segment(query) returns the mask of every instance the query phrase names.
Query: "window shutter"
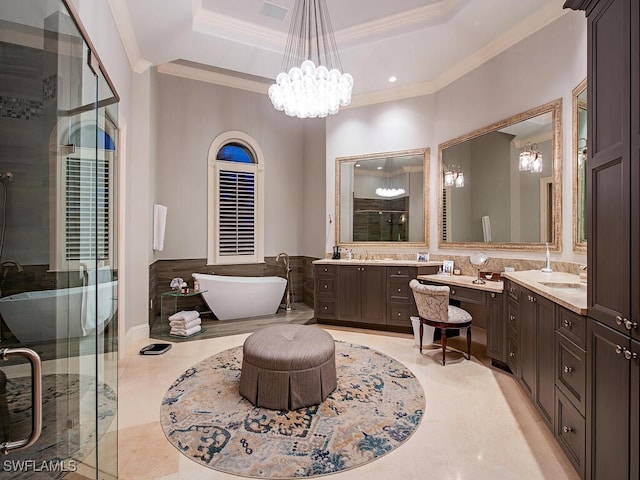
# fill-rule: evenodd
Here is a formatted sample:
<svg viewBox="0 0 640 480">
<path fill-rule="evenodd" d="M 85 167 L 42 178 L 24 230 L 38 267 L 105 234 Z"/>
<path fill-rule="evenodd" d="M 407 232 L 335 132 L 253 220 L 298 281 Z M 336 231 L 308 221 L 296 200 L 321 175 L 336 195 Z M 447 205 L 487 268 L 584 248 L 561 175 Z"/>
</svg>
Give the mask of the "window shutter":
<svg viewBox="0 0 640 480">
<path fill-rule="evenodd" d="M 100 160 L 68 157 L 66 164 L 66 193 L 65 197 L 66 255 L 66 261 L 94 259 L 109 259 L 109 161 L 104 159 Z"/>
<path fill-rule="evenodd" d="M 447 199 L 448 201 L 447 189 L 443 187 L 442 196 L 442 241 L 448 241 L 448 224 L 447 226 L 448 215 L 447 208 L 448 210 Z"/>
<path fill-rule="evenodd" d="M 219 170 L 219 221 L 218 230 L 219 234 L 218 245 L 220 256 L 253 256 L 256 251 L 255 233 L 256 223 L 256 177 L 254 172 L 246 172 L 226 170 Z"/>
</svg>

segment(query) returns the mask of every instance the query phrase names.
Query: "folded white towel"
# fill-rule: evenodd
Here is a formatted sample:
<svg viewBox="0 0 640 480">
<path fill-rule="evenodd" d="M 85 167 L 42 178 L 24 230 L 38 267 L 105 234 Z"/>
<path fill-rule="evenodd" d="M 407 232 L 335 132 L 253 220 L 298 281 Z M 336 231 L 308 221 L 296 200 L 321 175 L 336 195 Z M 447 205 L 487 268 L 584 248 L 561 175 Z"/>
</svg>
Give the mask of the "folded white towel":
<svg viewBox="0 0 640 480">
<path fill-rule="evenodd" d="M 169 326 L 173 327 L 187 330 L 197 325 L 201 325 L 201 317 L 200 319 L 199 317 L 195 319 L 188 322 L 187 322 L 183 320 L 179 320 L 171 321 Z"/>
<path fill-rule="evenodd" d="M 185 336 L 189 336 L 194 334 L 200 331 L 201 329 L 201 325 L 195 325 L 197 326 L 191 328 L 187 330 L 179 328 L 173 328 L 169 331 L 171 335 Z"/>
<path fill-rule="evenodd" d="M 171 322 L 172 321 L 183 320 L 187 322 L 194 320 L 199 317 L 199 312 L 194 310 L 188 311 L 183 310 L 172 315 L 167 319 Z"/>
</svg>

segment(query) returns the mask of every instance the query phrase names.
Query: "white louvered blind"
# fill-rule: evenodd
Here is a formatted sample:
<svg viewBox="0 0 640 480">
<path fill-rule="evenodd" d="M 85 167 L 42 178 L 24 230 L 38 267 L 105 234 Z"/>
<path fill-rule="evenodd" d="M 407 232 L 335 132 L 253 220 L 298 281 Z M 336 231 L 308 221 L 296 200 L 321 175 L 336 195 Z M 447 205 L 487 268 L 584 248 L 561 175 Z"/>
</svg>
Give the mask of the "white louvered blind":
<svg viewBox="0 0 640 480">
<path fill-rule="evenodd" d="M 254 172 L 249 172 L 225 170 L 219 170 L 219 205 L 218 228 L 218 247 L 220 256 L 251 256 L 256 253 L 256 176 Z"/>
<path fill-rule="evenodd" d="M 447 202 L 448 198 L 447 189 L 443 187 L 442 196 L 442 241 L 448 241 L 448 206 Z"/>
<path fill-rule="evenodd" d="M 65 213 L 66 251 L 65 255 L 67 261 L 94 259 L 100 260 L 109 258 L 109 203 L 109 160 L 102 160 L 74 158 L 68 157 L 66 164 Z"/>
</svg>

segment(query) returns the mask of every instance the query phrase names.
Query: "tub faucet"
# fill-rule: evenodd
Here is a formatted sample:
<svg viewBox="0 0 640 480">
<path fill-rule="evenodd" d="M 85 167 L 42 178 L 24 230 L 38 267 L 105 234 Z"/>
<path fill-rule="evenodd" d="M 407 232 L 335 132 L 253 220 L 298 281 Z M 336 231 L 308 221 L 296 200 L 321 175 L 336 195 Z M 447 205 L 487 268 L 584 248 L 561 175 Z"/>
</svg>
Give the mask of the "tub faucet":
<svg viewBox="0 0 640 480">
<path fill-rule="evenodd" d="M 291 293 L 290 284 L 290 273 L 291 271 L 289 258 L 288 254 L 284 253 L 279 253 L 276 257 L 276 263 L 282 258 L 284 264 L 286 275 L 286 279 L 287 283 L 285 293 L 285 308 L 286 312 L 291 311 L 291 297 L 292 297 Z"/>
<path fill-rule="evenodd" d="M 12 260 L 8 260 L 1 263 L 3 268 L 2 273 L 2 277 L 3 281 L 6 278 L 11 266 L 15 266 L 17 273 L 19 273 L 23 271 L 23 267 L 19 262 Z"/>
</svg>

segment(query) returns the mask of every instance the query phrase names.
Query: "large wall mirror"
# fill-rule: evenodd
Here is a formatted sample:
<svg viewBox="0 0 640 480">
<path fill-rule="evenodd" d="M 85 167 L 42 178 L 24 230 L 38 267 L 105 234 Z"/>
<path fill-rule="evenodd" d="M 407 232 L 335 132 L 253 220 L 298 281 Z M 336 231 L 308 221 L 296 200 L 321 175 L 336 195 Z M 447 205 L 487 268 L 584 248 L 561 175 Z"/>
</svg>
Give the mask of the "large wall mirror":
<svg viewBox="0 0 640 480">
<path fill-rule="evenodd" d="M 428 197 L 428 187 L 429 149 L 416 149 L 412 150 L 378 153 L 360 156 L 342 157 L 336 159 L 336 243 L 342 245 L 361 245 L 392 246 L 396 245 L 428 247 L 428 209 L 424 199 Z"/>
<path fill-rule="evenodd" d="M 573 103 L 572 107 L 573 113 L 573 131 L 572 135 L 573 141 L 573 209 L 574 229 L 573 234 L 575 252 L 586 253 L 587 249 L 587 203 L 586 199 L 587 165 L 587 82 L 585 78 L 572 92 Z"/>
<path fill-rule="evenodd" d="M 559 99 L 441 144 L 439 148 L 440 181 L 439 244 L 441 248 L 505 249 L 510 250 L 543 250 L 547 242 L 551 251 L 561 251 L 561 153 L 562 149 L 561 120 L 561 100 Z"/>
</svg>

